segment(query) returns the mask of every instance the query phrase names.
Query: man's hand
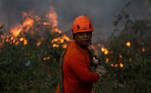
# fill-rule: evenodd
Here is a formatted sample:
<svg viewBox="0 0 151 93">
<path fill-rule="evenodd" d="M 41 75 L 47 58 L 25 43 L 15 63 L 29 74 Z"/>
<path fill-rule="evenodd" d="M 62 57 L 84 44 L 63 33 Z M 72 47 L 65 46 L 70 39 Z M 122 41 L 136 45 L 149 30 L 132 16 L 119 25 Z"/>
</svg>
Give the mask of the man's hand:
<svg viewBox="0 0 151 93">
<path fill-rule="evenodd" d="M 100 64 L 98 59 L 94 57 L 93 58 L 93 64 L 96 65 L 96 72 L 100 77 L 106 74 L 106 69 Z"/>
<path fill-rule="evenodd" d="M 103 66 L 99 65 L 98 65 L 96 69 L 96 73 L 100 76 L 98 77 L 101 77 L 106 74 L 106 70 Z"/>
<path fill-rule="evenodd" d="M 94 57 L 93 56 L 93 61 L 92 61 L 94 65 L 97 65 L 95 66 L 99 65 L 99 60 Z"/>
</svg>

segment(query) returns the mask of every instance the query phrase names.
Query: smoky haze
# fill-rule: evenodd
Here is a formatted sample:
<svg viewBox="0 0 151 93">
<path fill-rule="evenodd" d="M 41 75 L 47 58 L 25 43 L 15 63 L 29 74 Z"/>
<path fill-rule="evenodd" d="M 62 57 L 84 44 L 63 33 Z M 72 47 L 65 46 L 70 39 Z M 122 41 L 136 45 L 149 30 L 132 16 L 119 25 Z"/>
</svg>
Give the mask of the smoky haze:
<svg viewBox="0 0 151 93">
<path fill-rule="evenodd" d="M 132 1 L 132 3 L 130 7 L 129 8 L 129 12 L 132 16 L 134 18 L 140 18 L 144 17 L 145 13 L 144 8 L 144 0 L 42 0 L 0 0 L 0 21 L 1 21 L 6 24 L 8 28 L 17 23 L 21 21 L 22 17 L 22 14 L 24 11 L 27 12 L 33 11 L 35 15 L 45 15 L 49 10 L 51 5 L 52 6 L 53 6 L 58 15 L 58 17 L 59 27 L 65 31 L 71 31 L 71 29 L 72 23 L 75 17 L 79 15 L 88 15 L 92 21 L 94 25 L 94 33 L 95 39 L 101 39 L 105 40 L 106 39 L 111 35 L 113 26 L 112 27 L 112 22 L 115 16 L 120 13 L 120 11 L 125 4 L 129 1 Z"/>
</svg>

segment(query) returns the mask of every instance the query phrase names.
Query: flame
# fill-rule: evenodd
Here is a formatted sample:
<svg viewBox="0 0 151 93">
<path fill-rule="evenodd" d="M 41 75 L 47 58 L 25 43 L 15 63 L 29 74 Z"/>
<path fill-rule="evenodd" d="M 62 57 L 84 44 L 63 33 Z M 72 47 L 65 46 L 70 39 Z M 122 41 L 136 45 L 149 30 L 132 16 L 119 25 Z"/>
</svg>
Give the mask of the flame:
<svg viewBox="0 0 151 93">
<path fill-rule="evenodd" d="M 44 62 L 51 59 L 51 57 L 50 56 L 46 56 L 42 58 L 43 62 Z"/>
<path fill-rule="evenodd" d="M 19 44 L 18 40 L 15 44 L 17 46 Z"/>
<path fill-rule="evenodd" d="M 62 38 L 68 42 L 69 40 L 70 42 L 70 38 L 66 35 L 63 35 L 63 37 Z"/>
<path fill-rule="evenodd" d="M 9 38 L 7 36 L 5 41 L 8 43 L 9 42 Z"/>
<path fill-rule="evenodd" d="M 114 64 L 111 64 L 111 67 L 114 67 Z"/>
<path fill-rule="evenodd" d="M 108 55 L 109 52 L 107 48 L 102 47 L 101 50 L 105 55 Z"/>
<path fill-rule="evenodd" d="M 47 16 L 48 16 L 50 23 L 52 23 L 52 31 L 54 32 L 56 32 L 60 34 L 63 32 L 58 28 L 58 20 L 57 22 L 58 18 L 56 12 L 55 13 L 53 6 L 52 8 L 51 6 L 50 11 Z"/>
<path fill-rule="evenodd" d="M 26 29 L 24 30 L 27 31 L 32 27 L 33 27 L 34 21 L 33 19 L 28 17 L 28 19 L 27 17 L 23 23 L 22 27 Z"/>
<path fill-rule="evenodd" d="M 40 39 L 36 44 L 37 48 L 38 47 L 41 45 L 42 41 Z"/>
<path fill-rule="evenodd" d="M 4 43 L 4 35 L 0 35 L 1 42 L 0 43 L 0 48 L 2 48 Z"/>
<path fill-rule="evenodd" d="M 105 61 L 107 64 L 109 62 L 109 58 L 106 58 Z"/>
<path fill-rule="evenodd" d="M 28 43 L 26 39 L 24 39 L 24 45 L 27 45 Z"/>
<path fill-rule="evenodd" d="M 45 57 L 43 57 L 43 61 L 46 61 L 48 59 Z"/>
<path fill-rule="evenodd" d="M 67 48 L 67 43 L 68 41 L 69 43 L 70 39 L 67 35 L 63 35 L 62 37 L 55 38 L 50 42 L 52 43 L 54 48 L 58 48 L 60 46 L 57 44 L 61 44 L 62 46 L 62 48 Z M 65 42 L 66 40 L 67 42 Z"/>
<path fill-rule="evenodd" d="M 24 39 L 22 36 L 20 39 L 21 42 L 25 40 Z"/>
<path fill-rule="evenodd" d="M 49 20 L 52 24 L 52 26 L 53 28 L 58 26 L 57 17 L 57 15 L 52 6 L 50 9 L 50 11 L 48 15 Z"/>
<path fill-rule="evenodd" d="M 49 26 L 50 24 L 47 22 L 43 22 L 44 27 L 45 26 Z"/>
<path fill-rule="evenodd" d="M 63 49 L 67 48 L 67 44 L 63 44 L 62 48 L 65 48 Z"/>
<path fill-rule="evenodd" d="M 129 62 L 132 62 L 132 58 L 129 58 Z"/>
<path fill-rule="evenodd" d="M 52 43 L 58 42 L 58 38 L 54 38 L 51 42 Z"/>
<path fill-rule="evenodd" d="M 53 48 L 58 48 L 60 46 L 57 44 L 53 44 L 53 46 L 52 44 Z"/>
<path fill-rule="evenodd" d="M 104 52 L 105 50 L 104 46 L 103 48 L 102 46 L 101 51 Z"/>
<path fill-rule="evenodd" d="M 145 52 L 145 48 L 143 46 L 142 51 L 143 52 Z"/>
<path fill-rule="evenodd" d="M 19 35 L 21 35 L 19 34 L 23 31 L 27 32 L 29 29 L 33 27 L 34 23 L 34 19 L 30 16 L 29 17 L 29 13 L 28 15 L 25 11 L 23 15 L 23 16 L 27 18 L 24 18 L 24 22 L 23 20 L 22 24 L 18 24 L 10 29 L 11 34 L 15 37 L 17 37 Z"/>
<path fill-rule="evenodd" d="M 50 56 L 49 57 L 48 55 L 47 60 L 50 60 Z"/>
<path fill-rule="evenodd" d="M 122 68 L 124 67 L 124 64 L 120 63 L 119 67 L 120 65 L 120 68 Z"/>
<path fill-rule="evenodd" d="M 130 47 L 131 46 L 131 42 L 129 41 L 127 41 L 126 44 L 127 47 Z"/>
<path fill-rule="evenodd" d="M 64 39 L 62 37 L 60 40 L 60 43 L 64 43 Z"/>
<path fill-rule="evenodd" d="M 118 66 L 118 64 L 115 64 L 114 67 L 117 68 Z"/>
<path fill-rule="evenodd" d="M 10 29 L 12 30 L 10 30 L 13 36 L 16 37 L 20 34 L 22 30 L 22 26 L 20 25 L 18 25 L 12 28 Z"/>
<path fill-rule="evenodd" d="M 13 41 L 14 45 L 16 41 L 16 40 L 15 38 Z"/>
<path fill-rule="evenodd" d="M 50 11 L 47 16 L 49 20 L 50 24 L 51 22 L 52 28 L 51 32 L 57 32 L 58 34 L 62 34 L 62 30 L 59 29 L 58 24 L 58 18 L 56 12 L 55 13 L 53 6 L 52 8 L 51 6 Z M 68 45 L 64 42 L 67 41 L 67 42 L 71 39 L 66 35 L 65 34 L 59 37 L 55 38 L 51 41 L 53 48 L 58 48 L 61 43 L 62 47 L 62 48 L 66 48 L 67 46 Z M 46 25 L 50 25 L 49 24 L 48 22 L 46 22 L 42 24 Z"/>
</svg>

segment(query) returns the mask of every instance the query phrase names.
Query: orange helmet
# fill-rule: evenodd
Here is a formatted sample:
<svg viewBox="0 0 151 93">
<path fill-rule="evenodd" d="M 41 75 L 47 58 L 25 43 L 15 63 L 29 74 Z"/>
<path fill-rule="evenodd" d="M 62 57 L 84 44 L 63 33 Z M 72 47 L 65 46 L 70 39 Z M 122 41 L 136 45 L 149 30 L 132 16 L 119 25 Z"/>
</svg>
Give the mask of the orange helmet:
<svg viewBox="0 0 151 93">
<path fill-rule="evenodd" d="M 73 32 L 74 34 L 80 32 L 92 32 L 93 30 L 93 26 L 90 20 L 87 16 L 78 16 L 74 21 L 72 27 Z"/>
</svg>

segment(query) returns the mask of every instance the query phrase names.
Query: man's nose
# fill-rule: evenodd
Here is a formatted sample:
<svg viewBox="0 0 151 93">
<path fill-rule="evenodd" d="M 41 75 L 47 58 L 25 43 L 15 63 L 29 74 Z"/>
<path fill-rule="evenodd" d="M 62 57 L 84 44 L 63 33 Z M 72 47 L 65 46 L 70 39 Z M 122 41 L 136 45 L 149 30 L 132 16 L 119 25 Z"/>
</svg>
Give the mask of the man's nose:
<svg viewBox="0 0 151 93">
<path fill-rule="evenodd" d="M 89 37 L 85 32 L 84 37 L 84 38 L 88 38 Z"/>
</svg>

